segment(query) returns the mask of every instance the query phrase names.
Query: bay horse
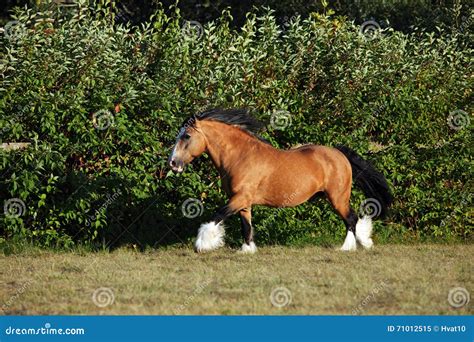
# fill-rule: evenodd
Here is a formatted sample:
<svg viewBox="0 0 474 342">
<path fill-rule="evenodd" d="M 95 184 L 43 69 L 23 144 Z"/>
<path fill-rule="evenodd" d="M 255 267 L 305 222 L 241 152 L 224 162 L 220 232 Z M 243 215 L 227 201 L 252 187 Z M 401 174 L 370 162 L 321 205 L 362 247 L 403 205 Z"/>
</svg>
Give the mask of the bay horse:
<svg viewBox="0 0 474 342">
<path fill-rule="evenodd" d="M 273 207 L 293 207 L 312 199 L 316 194 L 324 193 L 336 211 L 343 218 L 346 228 L 347 234 L 341 250 L 350 251 L 357 249 L 357 242 L 367 249 L 373 247 L 371 215 L 359 218 L 350 205 L 352 182 L 362 189 L 366 196 L 378 201 L 383 217 L 392 201 L 389 187 L 383 175 L 370 164 L 348 148 L 341 146 L 335 148 L 310 144 L 287 150 L 281 150 L 274 147 L 256 134 L 264 126 L 245 110 L 237 109 L 214 109 L 194 115 L 184 122 L 178 134 L 168 162 L 174 172 L 183 172 L 185 166 L 205 152 L 209 155 L 221 178 L 223 189 L 229 198 L 228 203 L 217 211 L 210 222 L 201 225 L 195 244 L 195 251 L 202 252 L 212 250 L 224 246 L 224 220 L 234 214 L 240 214 L 243 239 L 242 252 L 253 253 L 257 250 L 254 240 L 251 219 L 251 210 L 253 205 L 261 205 Z"/>
</svg>

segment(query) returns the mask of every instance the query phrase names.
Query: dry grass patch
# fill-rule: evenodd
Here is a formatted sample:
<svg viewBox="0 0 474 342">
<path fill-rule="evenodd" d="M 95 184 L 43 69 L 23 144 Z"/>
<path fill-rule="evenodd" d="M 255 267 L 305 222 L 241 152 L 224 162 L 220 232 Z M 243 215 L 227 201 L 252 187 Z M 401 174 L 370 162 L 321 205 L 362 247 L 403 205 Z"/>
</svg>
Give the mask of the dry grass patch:
<svg viewBox="0 0 474 342">
<path fill-rule="evenodd" d="M 111 253 L 92 253 L 83 255 L 76 253 L 29 252 L 0 258 L 0 302 L 6 314 L 344 314 L 474 314 L 472 302 L 460 308 L 452 308 L 447 301 L 448 291 L 454 287 L 463 287 L 473 294 L 474 245 L 383 245 L 369 251 L 358 251 L 354 253 L 343 253 L 332 249 L 316 247 L 295 248 L 281 247 L 261 247 L 256 255 L 241 255 L 227 248 L 211 253 L 198 255 L 188 248 L 171 248 L 142 253 L 126 249 L 117 250 Z M 95 301 L 106 306 L 97 306 L 92 299 L 94 292 L 103 287 L 102 293 L 96 293 Z M 272 305 L 271 292 L 275 292 Z"/>
</svg>

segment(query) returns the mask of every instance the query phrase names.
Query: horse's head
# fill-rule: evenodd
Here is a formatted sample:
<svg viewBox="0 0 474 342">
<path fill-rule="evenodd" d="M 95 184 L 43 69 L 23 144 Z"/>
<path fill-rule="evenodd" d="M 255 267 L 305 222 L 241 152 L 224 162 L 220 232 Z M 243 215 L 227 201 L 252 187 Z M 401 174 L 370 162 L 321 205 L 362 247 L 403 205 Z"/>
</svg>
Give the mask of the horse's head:
<svg viewBox="0 0 474 342">
<path fill-rule="evenodd" d="M 168 160 L 169 164 L 173 171 L 182 172 L 185 166 L 201 155 L 206 150 L 206 141 L 204 136 L 201 131 L 199 122 L 196 118 L 192 118 L 182 126 L 177 136 L 175 144 Z"/>
</svg>

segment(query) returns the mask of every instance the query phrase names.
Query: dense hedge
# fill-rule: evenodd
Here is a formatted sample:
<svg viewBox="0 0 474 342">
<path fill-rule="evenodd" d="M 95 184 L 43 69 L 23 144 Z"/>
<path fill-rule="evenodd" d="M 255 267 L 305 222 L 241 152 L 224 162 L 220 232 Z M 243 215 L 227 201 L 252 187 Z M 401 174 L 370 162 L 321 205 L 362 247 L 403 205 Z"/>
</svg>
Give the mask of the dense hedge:
<svg viewBox="0 0 474 342">
<path fill-rule="evenodd" d="M 275 11 L 274 15 L 279 24 L 284 25 L 295 13 L 307 18 L 312 12 L 323 12 L 326 5 L 337 15 L 345 16 L 359 24 L 367 20 L 375 20 L 384 26 L 389 26 L 397 30 L 405 32 L 411 32 L 414 26 L 435 32 L 437 26 L 442 26 L 448 31 L 453 28 L 459 27 L 468 17 L 469 9 L 473 7 L 474 0 L 372 0 L 368 1 L 352 0 L 323 0 L 317 1 L 295 0 L 190 0 L 183 1 L 169 0 L 150 1 L 146 0 L 113 0 L 101 2 L 117 8 L 116 22 L 138 24 L 148 21 L 149 17 L 158 9 L 163 7 L 167 10 L 169 6 L 176 4 L 180 11 L 182 17 L 203 23 L 215 20 L 220 17 L 222 11 L 228 9 L 232 15 L 231 25 L 238 28 L 245 23 L 247 13 L 257 8 L 271 7 Z M 8 20 L 8 12 L 16 6 L 43 6 L 52 0 L 2 0 L 4 5 L 0 10 L 0 25 Z M 54 3 L 68 6 L 80 0 L 55 0 Z M 91 5 L 100 1 L 94 0 L 87 0 Z"/>
<path fill-rule="evenodd" d="M 180 124 L 190 114 L 209 107 L 248 107 L 261 120 L 270 123 L 263 135 L 275 145 L 284 148 L 307 142 L 329 145 L 346 144 L 371 160 L 386 175 L 393 187 L 395 202 L 387 222 L 376 225 L 378 239 L 388 241 L 416 238 L 432 238 L 442 241 L 473 238 L 469 211 L 472 206 L 472 66 L 472 35 L 468 29 L 433 33 L 416 32 L 408 35 L 388 29 L 373 36 L 361 35 L 360 28 L 343 18 L 314 14 L 303 21 L 296 17 L 284 28 L 277 24 L 271 12 L 263 15 L 250 14 L 241 30 L 230 29 L 230 16 L 226 11 L 218 21 L 190 30 L 176 11 L 171 17 L 160 10 L 145 26 L 132 28 L 114 25 L 113 14 L 107 9 L 82 7 L 78 10 L 35 12 L 23 9 L 16 13 L 17 24 L 1 42 L 0 131 L 1 142 L 31 142 L 30 148 L 22 151 L 0 151 L 0 199 L 8 210 L 0 218 L 3 241 L 28 240 L 40 245 L 70 246 L 78 242 L 111 245 L 123 243 L 159 245 L 190 240 L 201 221 L 207 219 L 225 200 L 216 174 L 204 156 L 182 175 L 171 174 L 165 163 Z M 289 209 L 256 208 L 253 219 L 259 243 L 277 243 L 330 242 L 344 235 L 343 224 L 325 201 Z M 183 216 L 181 205 L 189 197 L 202 201 L 204 210 L 201 217 L 190 219 Z M 238 219 L 230 220 L 230 240 L 239 236 Z M 356 209 L 363 198 L 356 190 L 353 204 Z"/>
</svg>

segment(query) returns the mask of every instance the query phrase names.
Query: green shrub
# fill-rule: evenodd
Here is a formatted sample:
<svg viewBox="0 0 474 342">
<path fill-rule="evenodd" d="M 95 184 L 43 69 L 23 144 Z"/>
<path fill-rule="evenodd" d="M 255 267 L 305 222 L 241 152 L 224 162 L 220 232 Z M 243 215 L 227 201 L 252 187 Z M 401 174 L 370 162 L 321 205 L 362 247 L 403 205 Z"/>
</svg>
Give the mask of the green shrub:
<svg viewBox="0 0 474 342">
<path fill-rule="evenodd" d="M 269 124 L 263 135 L 281 149 L 308 142 L 327 145 L 346 144 L 371 160 L 387 177 L 393 187 L 395 202 L 388 220 L 376 226 L 378 239 L 388 241 L 431 238 L 443 241 L 472 238 L 472 222 L 469 213 L 472 207 L 472 127 L 469 123 L 472 109 L 472 50 L 467 43 L 472 36 L 468 31 L 405 34 L 388 29 L 372 37 L 362 35 L 358 27 L 343 18 L 314 14 L 304 20 L 296 17 L 285 30 L 278 26 L 270 10 L 264 15 L 249 14 L 241 30 L 231 29 L 229 12 L 224 12 L 219 21 L 206 24 L 203 32 L 190 30 L 177 10 L 171 17 L 160 10 L 142 27 L 115 26 L 111 7 L 80 7 L 74 10 L 16 11 L 15 18 L 18 22 L 10 37 L 1 41 L 0 131 L 1 142 L 32 142 L 28 150 L 0 152 L 0 202 L 12 205 L 11 199 L 19 199 L 20 215 L 1 215 L 0 220 L 4 241 L 28 240 L 43 246 L 70 246 L 79 243 L 111 246 L 121 243 L 160 245 L 190 240 L 201 221 L 208 219 L 226 200 L 209 160 L 204 156 L 180 176 L 169 172 L 166 161 L 178 129 L 183 119 L 200 110 L 212 107 L 247 107 L 265 123 L 283 113 L 292 123 L 281 131 Z M 255 208 L 253 218 L 259 243 L 327 243 L 344 234 L 343 224 L 325 201 L 289 209 Z M 191 220 L 183 216 L 181 205 L 189 197 L 203 202 L 204 214 Z M 239 236 L 238 219 L 229 220 L 231 241 Z M 362 199 L 361 193 L 354 191 L 353 206 L 357 209 Z"/>
</svg>

